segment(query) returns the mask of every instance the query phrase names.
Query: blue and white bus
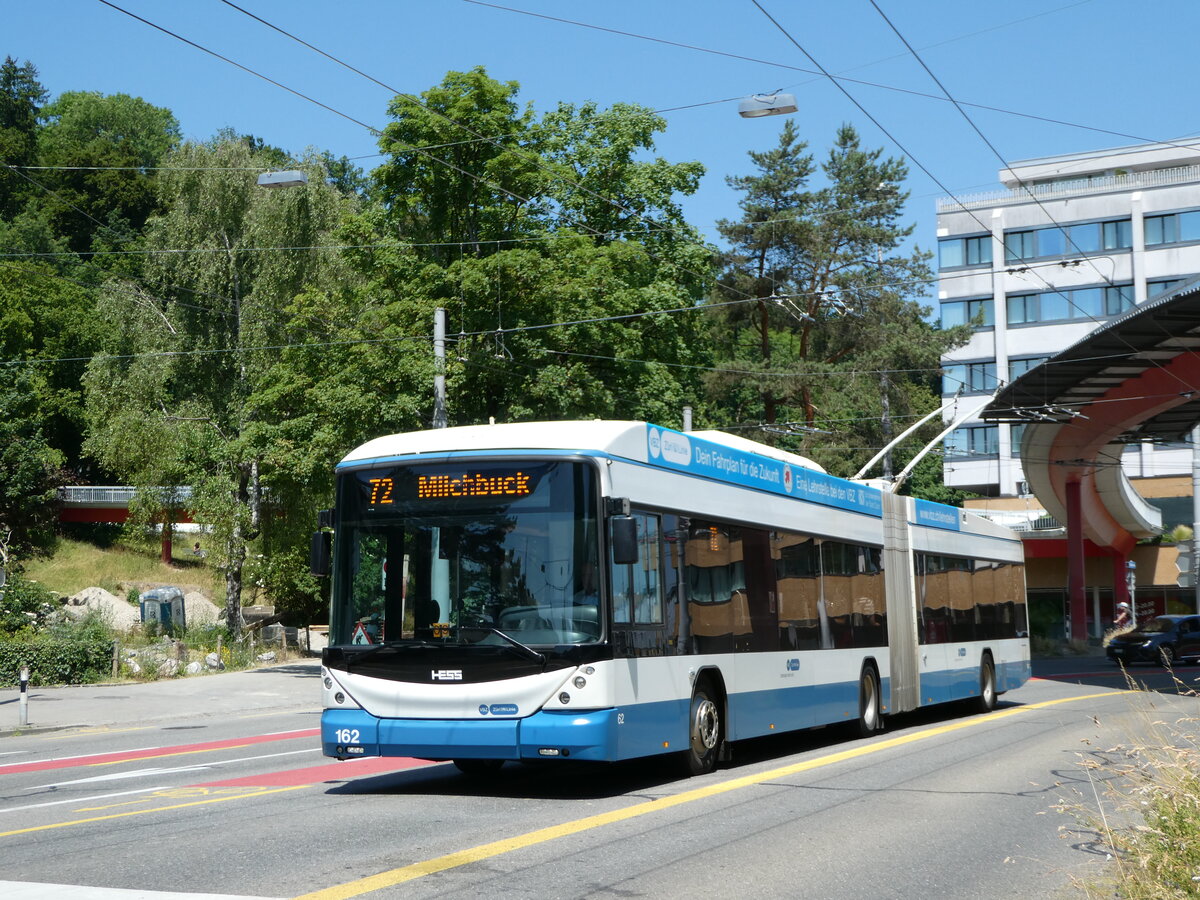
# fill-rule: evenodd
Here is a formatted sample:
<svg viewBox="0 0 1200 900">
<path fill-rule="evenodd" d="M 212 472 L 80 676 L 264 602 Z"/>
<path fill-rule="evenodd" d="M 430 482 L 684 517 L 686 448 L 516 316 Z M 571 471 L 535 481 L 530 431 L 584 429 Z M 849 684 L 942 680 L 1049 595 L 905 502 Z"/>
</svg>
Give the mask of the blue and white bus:
<svg viewBox="0 0 1200 900">
<path fill-rule="evenodd" d="M 722 432 L 679 432 L 645 423 L 598 420 L 457 427 L 381 437 L 354 450 L 337 466 L 329 644 L 323 655 L 322 752 L 343 759 L 380 755 L 452 760 L 465 772 L 486 772 L 509 760 L 561 759 L 611 761 L 677 752 L 692 773 L 709 772 L 740 739 L 848 721 L 865 736 L 882 728 L 885 716 L 937 703 L 967 699 L 986 711 L 1030 676 L 1022 546 L 1013 532 L 965 512 L 830 476 L 810 460 Z M 316 569 L 325 555 L 320 535 L 313 543 Z"/>
</svg>

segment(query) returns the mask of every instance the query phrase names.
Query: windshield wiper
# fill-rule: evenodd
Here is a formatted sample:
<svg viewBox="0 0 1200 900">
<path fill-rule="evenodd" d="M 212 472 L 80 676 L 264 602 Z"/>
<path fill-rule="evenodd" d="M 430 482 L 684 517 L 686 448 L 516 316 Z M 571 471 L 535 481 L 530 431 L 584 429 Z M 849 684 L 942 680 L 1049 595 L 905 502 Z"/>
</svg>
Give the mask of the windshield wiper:
<svg viewBox="0 0 1200 900">
<path fill-rule="evenodd" d="M 488 630 L 506 642 L 522 656 L 534 662 L 544 666 L 546 658 L 543 654 L 505 633 L 494 627 L 489 627 Z"/>
</svg>

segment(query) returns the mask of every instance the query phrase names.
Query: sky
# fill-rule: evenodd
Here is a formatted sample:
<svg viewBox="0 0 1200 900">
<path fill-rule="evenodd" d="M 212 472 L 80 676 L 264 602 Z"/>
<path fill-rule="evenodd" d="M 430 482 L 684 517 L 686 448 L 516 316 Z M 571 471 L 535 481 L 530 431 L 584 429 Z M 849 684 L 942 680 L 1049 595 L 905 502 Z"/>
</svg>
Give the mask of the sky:
<svg viewBox="0 0 1200 900">
<path fill-rule="evenodd" d="M 418 93 L 440 82 L 447 71 L 483 66 L 497 80 L 519 82 L 520 100 L 543 112 L 561 103 L 637 103 L 662 112 L 668 127 L 657 137 L 655 153 L 670 161 L 699 160 L 708 170 L 697 193 L 682 202 L 689 220 L 714 242 L 717 220 L 738 217 L 737 197 L 725 177 L 753 171 L 746 152 L 775 145 L 782 118 L 739 119 L 737 99 L 782 88 L 797 95 L 796 128 L 822 160 L 840 123 L 856 125 L 866 145 L 909 160 L 911 197 L 905 215 L 919 247 L 935 246 L 936 198 L 998 190 L 997 171 L 1009 161 L 1191 136 L 1199 133 L 1192 46 L 1200 25 L 1200 4 L 1193 0 L 1010 0 L 1004 3 L 929 0 L 606 0 L 600 4 L 547 0 L 501 0 L 505 5 L 456 0 L 239 0 L 236 7 L 220 0 L 7 0 L 3 7 L 0 53 L 34 64 L 52 97 L 70 89 L 131 94 L 174 111 L 186 139 L 205 140 L 226 126 L 297 153 L 311 146 L 354 158 L 368 170 L 379 164 L 375 136 L 364 125 L 383 128 L 392 93 L 241 12 L 245 10 L 401 92 Z M 126 14 L 134 15 L 327 105 L 323 108 Z M 944 98 L 942 87 L 957 100 L 1007 112 L 965 106 L 967 117 Z M 843 91 L 819 70 L 870 84 L 842 81 Z"/>
</svg>

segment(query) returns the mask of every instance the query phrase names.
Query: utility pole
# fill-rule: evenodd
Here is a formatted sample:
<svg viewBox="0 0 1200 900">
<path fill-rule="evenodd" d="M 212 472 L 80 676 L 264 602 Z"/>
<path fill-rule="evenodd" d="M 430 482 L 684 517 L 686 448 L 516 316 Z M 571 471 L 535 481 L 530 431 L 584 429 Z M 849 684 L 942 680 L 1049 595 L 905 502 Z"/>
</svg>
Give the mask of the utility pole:
<svg viewBox="0 0 1200 900">
<path fill-rule="evenodd" d="M 1193 446 L 1192 463 L 1193 515 L 1193 549 L 1191 567 L 1195 597 L 1195 608 L 1200 614 L 1200 572 L 1197 572 L 1197 551 L 1200 551 L 1200 426 L 1195 426 L 1190 434 Z"/>
<path fill-rule="evenodd" d="M 880 371 L 881 403 L 881 424 L 883 443 L 886 450 L 884 454 L 882 465 L 882 478 L 887 482 L 891 482 L 893 475 L 892 454 L 890 448 L 892 437 L 892 422 L 890 412 L 890 398 L 889 394 L 890 386 L 888 370 L 884 369 Z M 880 283 L 877 292 L 882 299 L 883 265 L 883 249 L 876 247 L 877 277 Z M 881 331 L 886 329 L 886 322 L 881 322 Z"/>
<path fill-rule="evenodd" d="M 447 419 L 445 385 L 445 308 L 435 308 L 434 333 L 434 350 L 435 360 L 433 428 L 447 428 Z"/>
</svg>

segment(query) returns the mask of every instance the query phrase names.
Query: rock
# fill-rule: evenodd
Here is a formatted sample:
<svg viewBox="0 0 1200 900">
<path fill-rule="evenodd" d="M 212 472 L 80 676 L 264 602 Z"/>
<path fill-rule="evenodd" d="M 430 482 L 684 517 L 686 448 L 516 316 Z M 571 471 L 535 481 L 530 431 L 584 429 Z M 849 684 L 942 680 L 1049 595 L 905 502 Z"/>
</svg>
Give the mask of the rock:
<svg viewBox="0 0 1200 900">
<path fill-rule="evenodd" d="M 261 654 L 256 657 L 256 660 L 261 663 L 268 663 L 276 661 L 276 655 L 274 651 L 270 651 L 265 653 Z"/>
<path fill-rule="evenodd" d="M 135 658 L 129 658 L 126 663 L 130 673 L 134 675 L 139 675 L 142 670 L 140 665 Z"/>
<path fill-rule="evenodd" d="M 185 671 L 187 675 L 194 675 L 199 674 L 204 670 L 204 666 L 198 661 L 192 661 L 187 666 Z"/>
<path fill-rule="evenodd" d="M 220 609 L 203 594 L 197 591 L 185 593 L 184 600 L 187 622 L 190 627 L 213 624 L 218 621 Z"/>
<path fill-rule="evenodd" d="M 216 670 L 221 670 L 225 668 L 224 663 L 219 658 L 217 652 L 209 652 L 205 658 L 205 664 L 209 669 Z"/>
<path fill-rule="evenodd" d="M 106 623 L 116 630 L 127 631 L 140 622 L 140 609 L 122 599 L 99 587 L 89 587 L 68 598 L 65 611 L 74 618 L 82 618 L 90 611 L 96 611 Z"/>
<path fill-rule="evenodd" d="M 179 674 L 179 663 L 174 659 L 165 659 L 157 666 L 157 674 L 161 677 L 173 677 Z"/>
</svg>

